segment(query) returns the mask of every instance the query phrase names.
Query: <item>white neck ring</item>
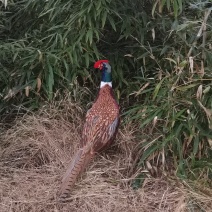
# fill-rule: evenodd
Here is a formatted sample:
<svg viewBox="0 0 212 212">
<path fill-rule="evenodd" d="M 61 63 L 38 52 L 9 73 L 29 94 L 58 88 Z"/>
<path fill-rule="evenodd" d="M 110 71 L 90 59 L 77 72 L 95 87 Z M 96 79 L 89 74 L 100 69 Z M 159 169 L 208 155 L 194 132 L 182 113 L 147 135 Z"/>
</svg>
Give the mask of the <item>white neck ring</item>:
<svg viewBox="0 0 212 212">
<path fill-rule="evenodd" d="M 108 86 L 112 87 L 112 82 L 105 82 L 101 81 L 100 88 L 101 88 L 106 85 L 110 85 Z"/>
</svg>

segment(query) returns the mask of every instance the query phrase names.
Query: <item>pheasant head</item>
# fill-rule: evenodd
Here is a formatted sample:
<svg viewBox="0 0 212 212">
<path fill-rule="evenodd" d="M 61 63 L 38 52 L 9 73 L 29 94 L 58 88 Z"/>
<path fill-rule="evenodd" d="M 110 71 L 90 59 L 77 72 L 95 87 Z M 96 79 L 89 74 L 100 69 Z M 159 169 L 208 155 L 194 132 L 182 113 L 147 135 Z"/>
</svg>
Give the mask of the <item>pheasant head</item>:
<svg viewBox="0 0 212 212">
<path fill-rule="evenodd" d="M 111 66 L 109 65 L 109 61 L 107 60 L 100 60 L 96 62 L 95 61 L 94 68 L 97 68 L 101 70 L 102 72 L 101 82 L 100 87 L 101 88 L 106 85 L 110 85 L 108 86 L 112 87 L 112 81 Z"/>
</svg>

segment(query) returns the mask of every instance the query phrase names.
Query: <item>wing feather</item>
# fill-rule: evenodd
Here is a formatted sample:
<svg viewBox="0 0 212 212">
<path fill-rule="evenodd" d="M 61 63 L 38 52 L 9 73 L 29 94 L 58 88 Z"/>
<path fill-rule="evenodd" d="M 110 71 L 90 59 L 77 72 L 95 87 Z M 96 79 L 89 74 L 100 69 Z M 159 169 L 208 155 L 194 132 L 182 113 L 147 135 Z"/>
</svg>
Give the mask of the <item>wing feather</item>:
<svg viewBox="0 0 212 212">
<path fill-rule="evenodd" d="M 114 135 L 116 131 L 117 125 L 118 127 L 118 122 L 119 118 L 118 117 L 113 120 L 112 123 L 109 123 L 109 120 L 105 121 L 100 124 L 99 125 L 98 120 L 95 124 L 92 121 L 85 125 L 84 136 L 84 143 L 86 146 L 86 143 L 93 143 L 93 151 L 97 152 L 101 150 L 111 139 Z M 89 129 L 87 130 L 86 128 L 88 127 Z M 92 123 L 94 124 L 91 124 Z"/>
</svg>

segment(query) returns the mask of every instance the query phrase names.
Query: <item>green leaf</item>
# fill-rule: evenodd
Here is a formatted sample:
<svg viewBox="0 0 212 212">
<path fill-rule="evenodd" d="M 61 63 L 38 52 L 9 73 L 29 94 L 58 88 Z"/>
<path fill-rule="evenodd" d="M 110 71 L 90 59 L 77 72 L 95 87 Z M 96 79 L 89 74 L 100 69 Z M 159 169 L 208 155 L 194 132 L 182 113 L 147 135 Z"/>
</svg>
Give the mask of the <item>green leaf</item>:
<svg viewBox="0 0 212 212">
<path fill-rule="evenodd" d="M 194 83 L 189 85 L 176 87 L 176 89 L 181 91 L 185 91 L 189 89 L 197 86 L 198 85 L 200 84 L 198 83 Z"/>
<path fill-rule="evenodd" d="M 179 67 L 185 68 L 184 67 L 189 63 L 185 60 L 183 61 L 179 64 Z"/>
<path fill-rule="evenodd" d="M 166 58 L 164 59 L 168 60 L 176 65 L 177 65 L 177 62 L 171 58 Z"/>
<path fill-rule="evenodd" d="M 166 53 L 169 47 L 169 45 L 165 45 L 161 51 L 160 56 Z"/>
<path fill-rule="evenodd" d="M 182 0 L 178 0 L 178 7 L 179 13 L 181 13 L 183 9 L 182 6 L 183 6 L 182 2 L 183 4 Z"/>
<path fill-rule="evenodd" d="M 197 154 L 200 141 L 199 142 L 199 137 L 197 134 L 194 139 L 193 150 L 194 157 L 196 154 Z"/>
<path fill-rule="evenodd" d="M 145 150 L 140 160 L 138 165 L 140 166 L 151 154 L 157 150 L 160 150 L 160 148 L 159 144 L 155 144 L 151 146 Z M 158 142 L 157 140 L 156 142 Z"/>
<path fill-rule="evenodd" d="M 107 11 L 104 11 L 102 18 L 102 28 L 104 28 L 107 16 Z"/>
<path fill-rule="evenodd" d="M 156 86 L 154 91 L 153 94 L 153 102 L 157 96 L 163 82 L 166 78 L 163 78 Z"/>
<path fill-rule="evenodd" d="M 90 62 L 90 60 L 89 55 L 86 51 L 85 56 L 86 66 L 88 69 Z"/>
<path fill-rule="evenodd" d="M 116 28 L 114 20 L 109 16 L 108 15 L 108 19 L 111 25 L 114 30 L 115 32 L 116 30 Z"/>
<path fill-rule="evenodd" d="M 85 39 L 87 43 L 89 39 L 90 45 L 91 45 L 93 41 L 93 30 L 91 29 L 89 29 L 86 35 L 86 39 Z"/>
<path fill-rule="evenodd" d="M 178 13 L 178 7 L 177 0 L 174 0 L 173 2 L 174 16 L 177 17 Z"/>
</svg>

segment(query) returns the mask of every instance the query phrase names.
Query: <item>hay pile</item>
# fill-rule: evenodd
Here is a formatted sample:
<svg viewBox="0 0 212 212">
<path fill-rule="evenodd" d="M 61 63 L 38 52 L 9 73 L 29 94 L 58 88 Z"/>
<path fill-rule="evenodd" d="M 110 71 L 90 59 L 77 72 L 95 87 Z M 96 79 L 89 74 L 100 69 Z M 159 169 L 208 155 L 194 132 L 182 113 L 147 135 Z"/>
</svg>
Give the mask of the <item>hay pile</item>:
<svg viewBox="0 0 212 212">
<path fill-rule="evenodd" d="M 170 212 L 191 211 L 198 204 L 206 211 L 210 211 L 211 207 L 210 198 L 205 195 L 201 196 L 183 189 L 182 186 L 177 187 L 175 181 L 171 182 L 164 179 L 145 179 L 142 189 L 134 190 L 130 187 L 130 182 L 139 170 L 132 171 L 132 165 L 134 161 L 134 155 L 137 142 L 133 135 L 133 130 L 129 126 L 121 129 L 116 140 L 116 145 L 100 155 L 92 162 L 86 172 L 78 182 L 72 192 L 69 202 L 65 203 L 58 203 L 56 196 L 60 182 L 68 164 L 79 146 L 80 140 L 80 132 L 82 124 L 82 109 L 75 104 L 65 102 L 56 107 L 56 106 L 44 108 L 39 112 L 35 114 L 29 114 L 18 120 L 13 127 L 4 131 L 0 138 L 0 212 L 34 212 L 49 212 L 54 211 L 69 212 L 73 211 L 80 212 L 122 212 L 126 211 L 131 212 L 172 211 Z"/>
</svg>

